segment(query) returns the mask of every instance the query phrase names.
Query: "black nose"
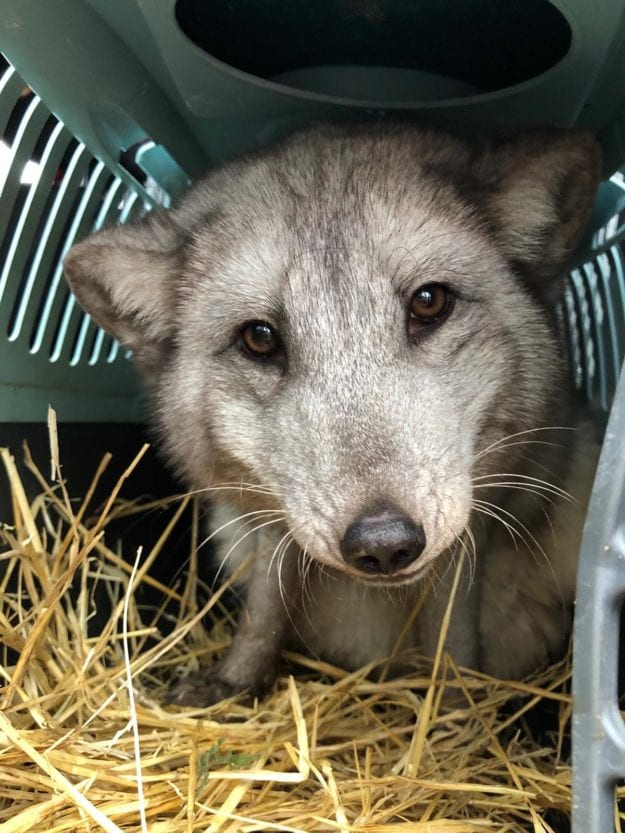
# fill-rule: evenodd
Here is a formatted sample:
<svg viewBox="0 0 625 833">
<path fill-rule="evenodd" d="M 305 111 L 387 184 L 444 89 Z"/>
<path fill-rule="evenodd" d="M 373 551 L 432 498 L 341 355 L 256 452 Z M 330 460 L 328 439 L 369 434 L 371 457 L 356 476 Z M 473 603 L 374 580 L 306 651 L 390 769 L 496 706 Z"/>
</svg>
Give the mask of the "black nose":
<svg viewBox="0 0 625 833">
<path fill-rule="evenodd" d="M 416 560 L 423 551 L 426 543 L 424 530 L 421 524 L 416 524 L 397 510 L 389 508 L 376 508 L 375 513 L 366 514 L 349 526 L 341 543 L 341 552 L 344 559 L 349 565 L 364 573 L 371 574 L 391 574 L 401 570 Z"/>
</svg>

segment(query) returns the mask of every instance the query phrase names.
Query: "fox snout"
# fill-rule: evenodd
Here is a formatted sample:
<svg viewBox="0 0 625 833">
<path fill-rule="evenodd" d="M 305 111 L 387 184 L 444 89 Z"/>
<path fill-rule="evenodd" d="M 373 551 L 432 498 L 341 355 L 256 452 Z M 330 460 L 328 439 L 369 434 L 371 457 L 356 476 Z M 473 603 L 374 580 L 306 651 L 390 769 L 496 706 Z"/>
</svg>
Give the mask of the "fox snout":
<svg viewBox="0 0 625 833">
<path fill-rule="evenodd" d="M 401 573 L 418 559 L 425 548 L 426 541 L 424 529 L 421 523 L 416 523 L 395 507 L 388 505 L 377 507 L 368 511 L 348 526 L 340 545 L 340 552 L 345 562 L 351 567 L 361 573 L 372 577 L 377 576 L 381 578 Z"/>
</svg>

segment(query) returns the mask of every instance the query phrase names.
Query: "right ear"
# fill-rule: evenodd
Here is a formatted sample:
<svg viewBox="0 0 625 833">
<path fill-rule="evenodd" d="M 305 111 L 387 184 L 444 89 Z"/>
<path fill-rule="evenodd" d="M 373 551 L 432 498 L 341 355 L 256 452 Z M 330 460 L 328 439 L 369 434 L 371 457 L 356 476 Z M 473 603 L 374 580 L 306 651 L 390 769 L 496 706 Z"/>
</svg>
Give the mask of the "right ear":
<svg viewBox="0 0 625 833">
<path fill-rule="evenodd" d="M 180 265 L 183 235 L 168 213 L 155 210 L 139 223 L 105 230 L 73 246 L 65 257 L 64 268 L 67 280 L 81 305 L 91 316 L 95 322 L 131 350 L 140 361 L 152 357 L 162 343 L 169 339 L 173 326 L 174 286 Z"/>
</svg>

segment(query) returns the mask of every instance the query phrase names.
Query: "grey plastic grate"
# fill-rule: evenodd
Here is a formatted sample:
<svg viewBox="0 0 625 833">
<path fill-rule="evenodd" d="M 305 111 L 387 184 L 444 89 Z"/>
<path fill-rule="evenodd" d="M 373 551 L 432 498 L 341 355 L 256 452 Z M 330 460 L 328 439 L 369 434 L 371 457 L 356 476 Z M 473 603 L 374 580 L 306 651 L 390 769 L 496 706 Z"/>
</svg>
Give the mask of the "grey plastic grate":
<svg viewBox="0 0 625 833">
<path fill-rule="evenodd" d="M 569 337 L 573 379 L 577 388 L 583 391 L 587 399 L 605 411 L 609 411 L 618 383 L 625 351 L 625 262 L 623 244 L 625 237 L 624 215 L 619 212 L 595 233 L 585 261 L 571 271 L 565 292 L 563 308 L 566 327 Z M 611 178 L 612 185 L 621 190 L 625 199 L 625 184 L 620 173 Z"/>
<path fill-rule="evenodd" d="M 148 197 L 140 181 L 134 189 L 125 177 L 94 157 L 50 111 L 7 61 L 0 59 L 0 421 L 43 418 L 44 399 L 62 410 L 65 402 L 70 418 L 123 420 L 137 415 L 135 377 L 127 359 L 129 355 L 82 311 L 63 281 L 62 261 L 73 242 L 106 225 L 126 222 L 150 209 L 154 202 L 154 193 Z M 94 398 L 76 410 L 75 403 L 88 394 Z M 167 201 L 168 195 L 163 192 L 158 195 Z"/>
<path fill-rule="evenodd" d="M 0 191 L 0 234 L 10 242 L 3 260 L 0 282 L 0 325 L 11 342 L 27 343 L 31 355 L 43 351 L 51 362 L 67 361 L 74 366 L 84 359 L 90 362 L 120 360 L 121 353 L 109 349 L 87 356 L 83 348 L 93 326 L 67 293 L 61 280 L 63 256 L 75 240 L 107 223 L 124 221 L 144 206 L 137 196 L 89 153 L 49 111 L 37 96 L 30 92 L 13 69 L 8 65 L 0 83 L 4 122 L 0 127 L 6 131 L 18 108 L 24 110 L 10 146 L 4 139 L 1 177 L 3 181 Z M 43 128 L 51 119 L 55 121 L 38 159 L 33 156 Z"/>
</svg>

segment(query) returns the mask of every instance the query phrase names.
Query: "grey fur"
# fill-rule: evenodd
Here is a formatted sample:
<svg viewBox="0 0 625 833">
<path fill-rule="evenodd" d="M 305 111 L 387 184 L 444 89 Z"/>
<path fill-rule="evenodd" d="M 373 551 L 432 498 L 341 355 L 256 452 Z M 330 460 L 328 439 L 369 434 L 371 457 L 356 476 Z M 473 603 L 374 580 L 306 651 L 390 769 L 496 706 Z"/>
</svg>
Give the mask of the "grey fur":
<svg viewBox="0 0 625 833">
<path fill-rule="evenodd" d="M 446 644 L 458 661 L 502 676 L 522 676 L 563 651 L 574 593 L 577 546 L 594 460 L 586 431 L 549 430 L 582 425 L 568 390 L 563 344 L 553 321 L 567 259 L 586 221 L 599 175 L 598 146 L 585 134 L 544 131 L 474 143 L 412 127 L 325 127 L 308 130 L 278 145 L 214 171 L 170 213 L 156 213 L 137 226 L 106 231 L 74 247 L 65 262 L 71 287 L 93 318 L 131 347 L 155 401 L 155 419 L 167 457 L 194 490 L 241 482 L 260 488 L 214 491 L 220 559 L 248 529 L 235 519 L 247 512 L 274 511 L 249 517 L 267 525 L 235 545 L 224 564 L 229 572 L 255 551 L 257 561 L 245 580 L 247 603 L 232 649 L 219 665 L 178 688 L 179 701 L 207 703 L 247 688 L 255 693 L 270 684 L 283 645 L 291 645 L 353 668 L 389 654 L 423 589 L 433 588 L 403 643 L 434 652 L 459 550 L 471 546 L 466 530 L 470 526 L 477 544 L 457 604 Z M 341 559 L 339 543 L 350 522 L 379 499 L 390 501 L 426 529 L 426 551 L 388 587 L 373 579 L 367 582 Z M 425 329 L 414 343 L 406 335 L 411 293 L 430 281 L 448 284 L 457 297 L 449 319 Z M 243 353 L 237 335 L 248 320 L 269 320 L 285 344 L 285 361 L 263 365 Z M 574 493 L 581 505 L 561 499 L 560 488 Z"/>
</svg>

